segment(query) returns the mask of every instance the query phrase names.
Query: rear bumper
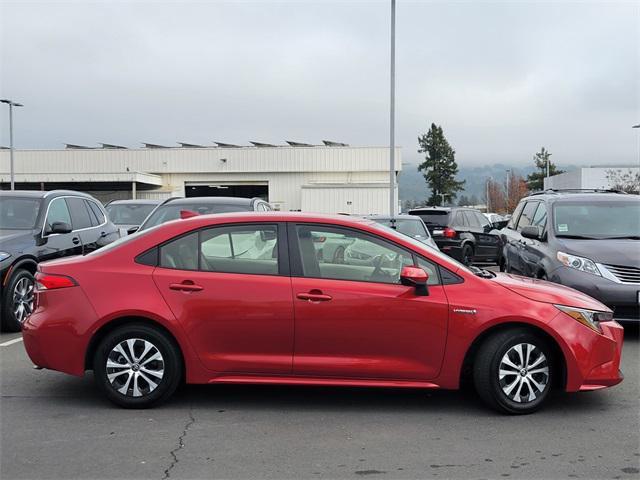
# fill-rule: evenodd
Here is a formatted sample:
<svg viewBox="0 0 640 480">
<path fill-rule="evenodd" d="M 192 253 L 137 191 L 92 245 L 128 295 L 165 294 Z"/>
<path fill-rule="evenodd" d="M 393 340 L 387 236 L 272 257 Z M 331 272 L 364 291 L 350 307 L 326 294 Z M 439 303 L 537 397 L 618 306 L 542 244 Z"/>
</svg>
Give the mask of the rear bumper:
<svg viewBox="0 0 640 480">
<path fill-rule="evenodd" d="M 550 325 L 560 334 L 564 341 L 561 347 L 564 353 L 567 367 L 566 390 L 570 392 L 595 390 L 613 386 L 621 382 L 624 378 L 620 368 L 624 332 L 623 327 L 614 321 L 601 323 L 603 334 L 597 333 L 562 313 L 553 319 Z"/>
<path fill-rule="evenodd" d="M 80 287 L 73 287 L 36 293 L 36 307 L 34 313 L 28 317 L 22 327 L 23 338 L 26 351 L 33 363 L 37 366 L 80 376 L 84 375 L 85 365 L 85 355 L 88 343 L 88 332 L 79 330 L 77 318 L 96 320 L 96 314 Z M 63 300 L 50 301 L 59 295 L 63 295 Z"/>
<path fill-rule="evenodd" d="M 550 281 L 574 288 L 598 300 L 606 305 L 614 311 L 614 317 L 616 320 L 640 322 L 640 310 L 638 300 L 638 293 L 640 290 L 640 285 L 618 283 L 599 276 L 583 272 L 567 267 L 563 266 L 551 272 L 548 277 Z"/>
</svg>

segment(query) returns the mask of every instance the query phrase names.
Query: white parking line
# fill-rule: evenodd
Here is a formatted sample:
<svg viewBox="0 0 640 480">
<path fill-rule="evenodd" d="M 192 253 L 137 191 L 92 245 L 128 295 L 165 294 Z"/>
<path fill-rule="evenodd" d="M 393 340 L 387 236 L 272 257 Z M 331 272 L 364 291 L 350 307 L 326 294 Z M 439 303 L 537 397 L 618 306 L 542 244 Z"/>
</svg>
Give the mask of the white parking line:
<svg viewBox="0 0 640 480">
<path fill-rule="evenodd" d="M 24 339 L 21 337 L 20 337 L 1 343 L 0 342 L 0 347 L 4 347 L 9 346 L 16 343 L 20 342 Z"/>
</svg>

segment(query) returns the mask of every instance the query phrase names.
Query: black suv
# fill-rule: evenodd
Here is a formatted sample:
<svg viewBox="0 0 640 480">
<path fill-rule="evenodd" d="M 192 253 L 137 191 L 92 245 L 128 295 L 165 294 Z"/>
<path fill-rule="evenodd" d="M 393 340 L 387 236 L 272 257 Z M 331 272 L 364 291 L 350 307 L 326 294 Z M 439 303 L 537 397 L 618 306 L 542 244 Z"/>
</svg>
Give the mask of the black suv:
<svg viewBox="0 0 640 480">
<path fill-rule="evenodd" d="M 48 192 L 36 191 L 0 191 L 0 308 L 2 331 L 19 331 L 21 323 L 32 312 L 33 304 L 34 276 L 38 262 L 66 256 L 86 254 L 119 238 L 118 229 L 109 220 L 102 205 L 91 196 L 77 192 L 57 190 Z"/>
<path fill-rule="evenodd" d="M 423 220 L 437 245 L 441 251 L 467 265 L 475 262 L 484 263 L 499 263 L 502 250 L 502 245 L 499 233 L 484 215 L 478 210 L 462 207 L 425 207 L 409 210 L 409 214 L 418 216 Z"/>
<path fill-rule="evenodd" d="M 532 195 L 521 200 L 506 228 L 502 230 L 504 246 L 504 252 L 500 270 L 552 281 L 581 291 L 597 299 L 612 309 L 616 319 L 640 321 L 640 196 L 606 191 L 572 191 L 550 190 Z"/>
</svg>

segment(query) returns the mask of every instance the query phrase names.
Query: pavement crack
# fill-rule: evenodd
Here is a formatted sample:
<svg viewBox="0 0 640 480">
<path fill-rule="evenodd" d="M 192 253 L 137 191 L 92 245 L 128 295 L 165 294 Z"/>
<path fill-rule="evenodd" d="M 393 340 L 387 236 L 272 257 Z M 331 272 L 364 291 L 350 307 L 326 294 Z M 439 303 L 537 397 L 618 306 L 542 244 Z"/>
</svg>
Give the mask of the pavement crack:
<svg viewBox="0 0 640 480">
<path fill-rule="evenodd" d="M 166 480 L 170 478 L 172 469 L 177 465 L 179 461 L 178 456 L 179 451 L 185 446 L 184 440 L 190 427 L 195 423 L 195 418 L 193 414 L 193 406 L 194 405 L 190 404 L 189 411 L 189 417 L 183 428 L 182 432 L 178 438 L 178 443 L 176 447 L 169 452 L 172 459 L 170 464 L 164 471 L 164 475 L 162 480 Z"/>
</svg>

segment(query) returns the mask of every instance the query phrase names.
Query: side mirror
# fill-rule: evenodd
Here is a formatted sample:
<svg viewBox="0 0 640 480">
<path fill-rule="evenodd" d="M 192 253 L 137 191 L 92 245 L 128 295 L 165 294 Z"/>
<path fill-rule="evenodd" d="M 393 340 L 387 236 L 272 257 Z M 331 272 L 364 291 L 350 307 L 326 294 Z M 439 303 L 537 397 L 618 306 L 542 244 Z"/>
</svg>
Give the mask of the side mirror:
<svg viewBox="0 0 640 480">
<path fill-rule="evenodd" d="M 138 226 L 135 226 L 131 227 L 126 231 L 128 235 L 132 234 L 138 231 L 140 227 Z"/>
<path fill-rule="evenodd" d="M 180 210 L 180 219 L 186 219 L 191 218 L 197 216 L 199 216 L 199 213 L 194 211 L 183 209 L 185 210 Z"/>
<path fill-rule="evenodd" d="M 275 230 L 260 230 L 260 237 L 262 242 L 266 242 L 271 240 L 275 240 L 277 238 L 277 234 Z"/>
<path fill-rule="evenodd" d="M 401 284 L 406 286 L 415 287 L 416 295 L 423 296 L 429 296 L 427 284 L 428 275 L 422 268 L 411 266 L 406 266 L 402 268 L 400 279 Z"/>
<path fill-rule="evenodd" d="M 540 227 L 538 226 L 525 226 L 527 227 L 523 227 L 520 233 L 523 237 L 536 240 L 542 240 L 542 231 Z"/>
<path fill-rule="evenodd" d="M 51 226 L 51 228 L 49 232 L 46 233 L 53 234 L 65 234 L 69 233 L 73 230 L 71 225 L 65 222 L 54 222 Z"/>
<path fill-rule="evenodd" d="M 492 225 L 493 229 L 500 230 L 507 226 L 508 220 L 505 220 L 507 219 L 496 222 L 495 221 Z"/>
</svg>

